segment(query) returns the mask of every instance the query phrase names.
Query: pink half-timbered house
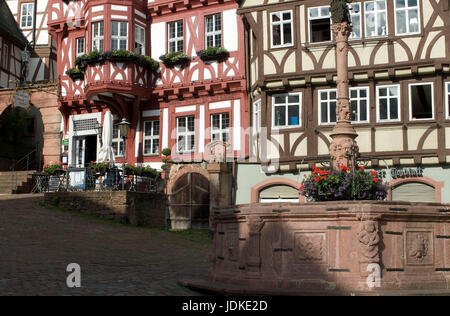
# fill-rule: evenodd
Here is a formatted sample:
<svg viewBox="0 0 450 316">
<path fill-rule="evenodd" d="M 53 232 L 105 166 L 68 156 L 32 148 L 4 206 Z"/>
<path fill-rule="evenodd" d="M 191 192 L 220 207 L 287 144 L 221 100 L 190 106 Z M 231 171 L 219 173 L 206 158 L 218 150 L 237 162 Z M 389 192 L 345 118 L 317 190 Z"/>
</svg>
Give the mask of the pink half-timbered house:
<svg viewBox="0 0 450 316">
<path fill-rule="evenodd" d="M 172 148 L 172 159 L 201 161 L 207 144 L 213 140 L 227 141 L 230 156 L 244 156 L 247 152 L 245 134 L 248 122 L 244 53 L 243 25 L 236 13 L 237 3 L 233 0 L 210 1 L 198 0 L 169 1 L 165 0 L 146 1 L 84 0 L 67 1 L 51 0 L 49 8 L 49 30 L 57 45 L 59 86 L 59 108 L 64 118 L 64 137 L 68 144 L 65 148 L 70 166 L 84 166 L 97 158 L 101 143 L 99 132 L 106 112 L 110 110 L 114 118 L 113 145 L 117 162 L 122 162 L 124 154 L 129 164 L 149 164 L 155 168 L 161 168 L 162 148 Z M 229 53 L 218 60 L 203 61 L 198 54 L 209 47 L 223 47 Z M 178 52 L 190 57 L 185 64 L 167 66 L 159 59 L 171 52 Z M 124 146 L 117 124 L 124 118 L 132 124 Z M 148 56 L 159 62 L 157 70 L 146 67 L 141 63 L 143 56 Z M 106 57 L 117 51 L 127 51 L 135 54 L 134 58 Z M 92 52 L 103 53 L 80 66 L 76 57 L 95 57 Z M 72 73 L 76 65 L 83 70 L 81 75 Z"/>
</svg>

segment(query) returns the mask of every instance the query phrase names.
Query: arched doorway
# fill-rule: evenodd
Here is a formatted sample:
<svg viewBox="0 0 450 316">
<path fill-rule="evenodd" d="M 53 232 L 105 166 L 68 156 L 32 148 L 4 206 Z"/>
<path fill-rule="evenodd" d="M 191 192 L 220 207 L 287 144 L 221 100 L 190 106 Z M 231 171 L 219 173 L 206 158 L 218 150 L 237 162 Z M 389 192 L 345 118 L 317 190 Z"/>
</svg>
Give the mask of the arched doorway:
<svg viewBox="0 0 450 316">
<path fill-rule="evenodd" d="M 44 125 L 41 112 L 35 106 L 31 105 L 26 109 L 20 107 L 8 106 L 2 113 L 0 117 L 0 146 L 1 150 L 0 159 L 0 170 L 40 170 L 42 163 L 42 154 Z"/>
<path fill-rule="evenodd" d="M 174 182 L 169 195 L 169 212 L 171 225 L 172 229 L 188 229 L 192 228 L 197 229 L 209 229 L 209 223 L 210 199 L 209 181 L 208 178 L 201 174 L 193 172 L 183 174 Z"/>
</svg>

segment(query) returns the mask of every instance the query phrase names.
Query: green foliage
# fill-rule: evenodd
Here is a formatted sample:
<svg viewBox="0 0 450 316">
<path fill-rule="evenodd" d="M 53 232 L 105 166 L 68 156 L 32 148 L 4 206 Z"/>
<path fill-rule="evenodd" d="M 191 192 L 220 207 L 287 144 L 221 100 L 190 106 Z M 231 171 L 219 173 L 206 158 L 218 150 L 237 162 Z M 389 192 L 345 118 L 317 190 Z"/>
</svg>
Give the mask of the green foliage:
<svg viewBox="0 0 450 316">
<path fill-rule="evenodd" d="M 110 168 L 111 163 L 108 159 L 106 162 L 99 162 L 91 161 L 89 164 L 88 168 L 92 170 L 95 173 L 103 173 Z"/>
<path fill-rule="evenodd" d="M 45 165 L 43 171 L 51 175 L 53 175 L 57 174 L 62 171 L 63 171 L 62 162 L 58 163 L 56 163 L 50 162 L 49 164 Z"/>
<path fill-rule="evenodd" d="M 203 61 L 214 60 L 222 60 L 228 58 L 229 54 L 228 50 L 222 47 L 211 47 L 207 48 L 196 53 Z"/>
<path fill-rule="evenodd" d="M 163 156 L 167 156 L 166 157 L 171 155 L 171 149 L 169 148 L 164 148 L 161 152 Z"/>
<path fill-rule="evenodd" d="M 188 55 L 181 52 L 174 52 L 164 55 L 160 56 L 160 60 L 168 67 L 172 67 L 178 65 L 183 65 L 191 61 L 191 57 L 188 56 Z"/>
</svg>

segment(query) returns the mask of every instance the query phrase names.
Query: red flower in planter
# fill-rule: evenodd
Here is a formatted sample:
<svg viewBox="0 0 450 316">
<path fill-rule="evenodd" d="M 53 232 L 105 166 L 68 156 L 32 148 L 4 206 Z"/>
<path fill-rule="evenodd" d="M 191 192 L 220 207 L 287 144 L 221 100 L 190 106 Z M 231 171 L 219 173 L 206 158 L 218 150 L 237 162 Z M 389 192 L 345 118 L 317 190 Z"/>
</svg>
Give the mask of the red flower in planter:
<svg viewBox="0 0 450 316">
<path fill-rule="evenodd" d="M 315 177 L 314 181 L 315 180 L 317 182 L 321 181 L 320 180 L 320 177 Z"/>
<path fill-rule="evenodd" d="M 365 167 L 364 166 L 360 166 L 360 169 L 364 171 L 365 169 Z"/>
<path fill-rule="evenodd" d="M 376 183 L 378 183 L 378 178 L 374 177 L 376 178 L 373 178 L 373 181 Z"/>
<path fill-rule="evenodd" d="M 322 176 L 326 175 L 328 173 L 324 170 L 323 170 L 319 172 L 319 175 Z"/>
<path fill-rule="evenodd" d="M 372 171 L 370 172 L 372 176 L 377 176 L 377 172 L 376 171 Z"/>
</svg>

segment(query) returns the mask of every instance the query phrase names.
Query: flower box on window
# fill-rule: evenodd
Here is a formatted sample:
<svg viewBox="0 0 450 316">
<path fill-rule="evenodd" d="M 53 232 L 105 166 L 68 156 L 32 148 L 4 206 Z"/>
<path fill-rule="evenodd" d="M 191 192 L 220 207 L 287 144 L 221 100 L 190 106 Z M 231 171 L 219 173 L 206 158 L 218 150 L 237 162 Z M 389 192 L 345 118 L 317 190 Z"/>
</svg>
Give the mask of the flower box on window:
<svg viewBox="0 0 450 316">
<path fill-rule="evenodd" d="M 191 57 L 190 57 L 186 54 L 179 52 L 173 52 L 165 55 L 160 56 L 160 59 L 163 63 L 165 65 L 168 67 L 181 66 L 186 64 L 191 61 Z"/>
<path fill-rule="evenodd" d="M 197 52 L 197 55 L 204 61 L 222 61 L 226 60 L 229 56 L 229 51 L 222 47 L 209 47 L 209 48 Z"/>
<path fill-rule="evenodd" d="M 78 68 L 73 68 L 66 71 L 66 75 L 68 75 L 73 81 L 78 80 L 83 80 L 84 78 L 84 72 Z"/>
</svg>

